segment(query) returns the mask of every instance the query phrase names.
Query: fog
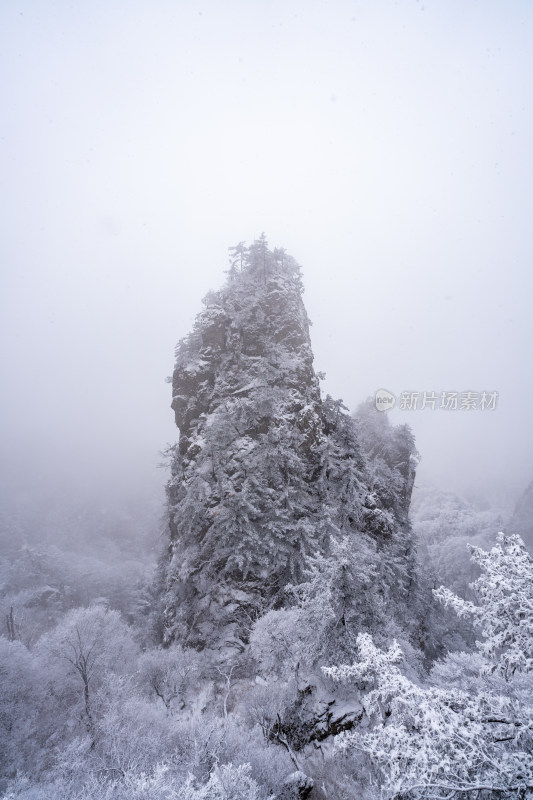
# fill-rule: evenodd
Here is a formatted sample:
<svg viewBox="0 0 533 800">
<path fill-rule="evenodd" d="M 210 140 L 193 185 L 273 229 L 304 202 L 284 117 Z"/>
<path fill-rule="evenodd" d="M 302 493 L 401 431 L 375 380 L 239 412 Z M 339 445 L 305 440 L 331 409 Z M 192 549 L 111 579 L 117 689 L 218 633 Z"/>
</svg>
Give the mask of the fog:
<svg viewBox="0 0 533 800">
<path fill-rule="evenodd" d="M 316 369 L 326 372 L 324 389 L 353 409 L 380 387 L 394 392 L 497 391 L 495 411 L 391 410 L 392 421 L 411 424 L 422 457 L 418 481 L 457 491 L 514 500 L 533 476 L 531 410 L 531 259 L 533 247 L 529 209 L 533 174 L 533 104 L 531 96 L 533 9 L 530 3 L 462 0 L 293 2 L 58 2 L 5 2 L 0 13 L 1 105 L 0 113 L 2 360 L 1 428 L 4 493 L 22 503 L 60 503 L 73 496 L 94 503 L 161 500 L 166 474 L 157 468 L 162 448 L 177 438 L 165 377 L 172 373 L 174 345 L 189 331 L 204 294 L 224 282 L 228 247 L 266 232 L 270 246 L 283 246 L 302 264 Z"/>
</svg>

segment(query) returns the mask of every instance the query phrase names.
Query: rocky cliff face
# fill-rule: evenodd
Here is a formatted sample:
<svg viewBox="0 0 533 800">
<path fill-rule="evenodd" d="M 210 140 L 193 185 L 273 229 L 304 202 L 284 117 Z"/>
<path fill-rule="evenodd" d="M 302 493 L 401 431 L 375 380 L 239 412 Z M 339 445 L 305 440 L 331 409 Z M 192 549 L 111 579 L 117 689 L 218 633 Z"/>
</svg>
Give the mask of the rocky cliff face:
<svg viewBox="0 0 533 800">
<path fill-rule="evenodd" d="M 373 400 L 362 404 L 357 410 L 355 417 L 359 440 L 366 460 L 366 478 L 370 491 L 369 497 L 382 511 L 376 522 L 382 531 L 388 527 L 390 534 L 388 538 L 377 536 L 379 547 L 387 555 L 380 565 L 381 579 L 381 590 L 386 599 L 386 603 L 394 603 L 398 614 L 403 613 L 407 621 L 413 614 L 412 603 L 415 597 L 417 565 L 414 538 L 409 517 L 409 513 L 419 455 L 416 449 L 413 435 L 408 425 L 392 426 L 385 412 L 376 411 Z"/>
<path fill-rule="evenodd" d="M 302 300 L 302 286 L 298 264 L 283 251 L 270 251 L 263 237 L 247 250 L 241 247 L 238 265 L 232 268 L 225 288 L 209 295 L 192 331 L 177 347 L 172 404 L 180 437 L 171 454 L 171 476 L 168 487 L 170 543 L 162 567 L 165 637 L 169 641 L 177 638 L 193 646 L 234 647 L 241 650 L 254 620 L 269 608 L 286 603 L 285 586 L 302 581 L 310 556 L 327 553 L 332 537 L 389 537 L 393 523 L 378 497 L 370 495 L 364 458 L 359 447 L 353 421 L 345 414 L 341 403 L 321 399 L 318 380 L 314 370 L 307 315 Z"/>
<path fill-rule="evenodd" d="M 248 251 L 242 271 L 233 270 L 225 288 L 208 296 L 205 309 L 198 317 L 192 334 L 178 345 L 174 375 L 172 408 L 181 434 L 172 459 L 172 476 L 168 486 L 171 540 L 167 568 L 166 635 L 184 637 L 195 645 L 223 635 L 225 642 L 237 642 L 265 602 L 280 593 L 285 583 L 300 579 L 305 558 L 318 546 L 319 533 L 310 521 L 320 512 L 320 501 L 315 482 L 321 470 L 323 445 L 320 392 L 314 371 L 307 316 L 302 301 L 298 266 L 288 255 L 270 252 L 262 240 Z"/>
</svg>

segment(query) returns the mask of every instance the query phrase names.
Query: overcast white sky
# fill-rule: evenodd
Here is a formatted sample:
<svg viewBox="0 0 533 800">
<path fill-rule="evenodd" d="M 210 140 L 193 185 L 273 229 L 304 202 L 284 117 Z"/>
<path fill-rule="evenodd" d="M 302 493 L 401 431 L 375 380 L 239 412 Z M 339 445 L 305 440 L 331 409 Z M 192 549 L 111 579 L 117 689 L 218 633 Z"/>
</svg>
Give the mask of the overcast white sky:
<svg viewBox="0 0 533 800">
<path fill-rule="evenodd" d="M 533 478 L 531 349 L 533 136 L 533 4 L 527 0 L 316 0 L 279 1 L 93 0 L 86 2 L 11 0 L 0 8 L 0 127 L 2 362 L 1 418 L 4 465 L 9 481 L 31 493 L 36 480 L 45 480 L 60 493 L 74 484 L 80 492 L 149 491 L 164 484 L 165 474 L 155 470 L 159 451 L 176 436 L 165 377 L 172 373 L 174 343 L 189 331 L 203 295 L 223 282 L 229 246 L 265 233 L 272 246 L 285 246 L 302 265 L 317 369 L 328 373 L 324 388 L 352 408 L 381 386 L 392 391 L 495 390 L 501 394 L 496 412 L 393 411 L 393 421 L 412 424 L 423 459 L 419 477 L 453 489 L 523 487 Z"/>
</svg>

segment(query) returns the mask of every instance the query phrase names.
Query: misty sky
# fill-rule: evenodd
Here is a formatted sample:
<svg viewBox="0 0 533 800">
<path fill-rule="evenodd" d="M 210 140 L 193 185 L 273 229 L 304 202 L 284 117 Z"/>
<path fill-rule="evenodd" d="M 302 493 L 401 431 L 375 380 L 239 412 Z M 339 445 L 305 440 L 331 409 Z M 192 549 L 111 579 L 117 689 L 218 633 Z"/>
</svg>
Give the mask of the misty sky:
<svg viewBox="0 0 533 800">
<path fill-rule="evenodd" d="M 189 330 L 205 293 L 223 283 L 228 246 L 266 234 L 271 246 L 284 246 L 302 264 L 316 368 L 328 374 L 323 388 L 353 408 L 378 388 L 400 391 L 495 390 L 501 394 L 496 412 L 392 411 L 392 420 L 412 425 L 423 458 L 418 479 L 454 489 L 521 490 L 533 478 L 531 349 L 533 136 L 533 4 L 525 0 L 375 0 L 206 2 L 113 0 L 25 2 L 11 0 L 0 9 L 1 356 L 2 390 L 0 405 L 4 484 L 31 493 L 43 482 L 60 495 L 73 487 L 83 495 L 154 491 L 165 482 L 158 452 L 176 438 L 166 376 L 172 373 L 174 345 Z"/>
</svg>

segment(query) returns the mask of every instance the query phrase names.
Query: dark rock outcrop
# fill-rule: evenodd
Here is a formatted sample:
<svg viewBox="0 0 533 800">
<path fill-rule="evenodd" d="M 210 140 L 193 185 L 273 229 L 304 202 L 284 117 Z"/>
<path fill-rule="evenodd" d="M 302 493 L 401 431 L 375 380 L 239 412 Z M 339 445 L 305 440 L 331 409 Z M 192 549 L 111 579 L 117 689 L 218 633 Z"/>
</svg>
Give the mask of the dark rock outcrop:
<svg viewBox="0 0 533 800">
<path fill-rule="evenodd" d="M 177 639 L 191 646 L 242 650 L 254 620 L 267 609 L 286 604 L 285 586 L 302 582 L 311 557 L 330 553 L 331 539 L 353 537 L 353 551 L 366 536 L 371 553 L 374 540 L 391 540 L 398 517 L 386 507 L 386 499 L 371 491 L 355 424 L 340 401 L 321 398 L 318 378 L 314 371 L 308 319 L 303 302 L 299 265 L 282 250 L 269 251 L 264 236 L 247 250 L 240 248 L 239 270 L 232 268 L 225 288 L 210 293 L 190 335 L 177 344 L 172 406 L 180 433 L 178 444 L 171 449 L 171 477 L 167 487 L 170 541 L 159 571 L 164 604 L 162 625 L 166 642 Z M 405 502 L 397 514 L 406 514 L 414 473 L 405 476 Z"/>
</svg>

